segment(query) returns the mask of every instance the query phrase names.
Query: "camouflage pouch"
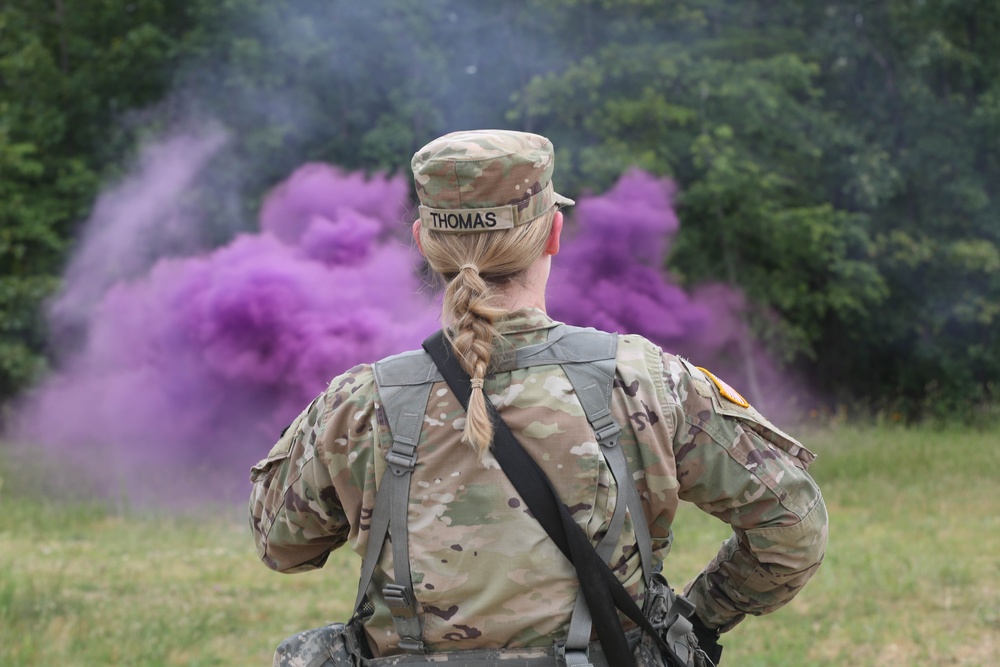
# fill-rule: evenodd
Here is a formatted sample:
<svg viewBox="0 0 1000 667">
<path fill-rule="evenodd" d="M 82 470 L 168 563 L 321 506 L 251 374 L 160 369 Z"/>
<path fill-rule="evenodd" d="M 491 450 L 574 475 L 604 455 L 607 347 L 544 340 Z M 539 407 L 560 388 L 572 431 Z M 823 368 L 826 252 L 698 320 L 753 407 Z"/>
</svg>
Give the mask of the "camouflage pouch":
<svg viewBox="0 0 1000 667">
<path fill-rule="evenodd" d="M 693 612 L 693 606 L 683 597 L 675 594 L 660 574 L 654 574 L 650 588 L 646 591 L 643 609 L 644 614 L 663 641 L 672 648 L 685 667 L 714 667 L 713 663 L 698 646 L 691 624 L 687 619 Z M 647 633 L 643 633 L 640 641 L 633 651 L 637 667 L 675 667 L 675 663 L 668 657 L 663 655 L 657 641 Z"/>
<path fill-rule="evenodd" d="M 273 667 L 359 667 L 362 663 L 359 647 L 360 638 L 357 627 L 353 624 L 334 623 L 323 627 L 307 630 L 288 637 L 278 647 L 274 655 Z"/>
</svg>

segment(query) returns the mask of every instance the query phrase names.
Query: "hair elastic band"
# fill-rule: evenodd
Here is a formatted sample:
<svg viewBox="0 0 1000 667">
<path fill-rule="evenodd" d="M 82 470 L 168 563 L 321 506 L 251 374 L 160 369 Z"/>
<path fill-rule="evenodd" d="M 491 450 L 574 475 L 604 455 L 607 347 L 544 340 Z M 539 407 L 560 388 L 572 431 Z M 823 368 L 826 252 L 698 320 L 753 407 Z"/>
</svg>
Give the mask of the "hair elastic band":
<svg viewBox="0 0 1000 667">
<path fill-rule="evenodd" d="M 477 274 L 479 273 L 479 268 L 475 264 L 467 263 L 460 266 L 459 273 L 467 268 L 470 269 Z"/>
<path fill-rule="evenodd" d="M 484 385 L 484 378 L 474 378 L 470 380 L 470 384 L 473 389 L 482 389 Z"/>
</svg>

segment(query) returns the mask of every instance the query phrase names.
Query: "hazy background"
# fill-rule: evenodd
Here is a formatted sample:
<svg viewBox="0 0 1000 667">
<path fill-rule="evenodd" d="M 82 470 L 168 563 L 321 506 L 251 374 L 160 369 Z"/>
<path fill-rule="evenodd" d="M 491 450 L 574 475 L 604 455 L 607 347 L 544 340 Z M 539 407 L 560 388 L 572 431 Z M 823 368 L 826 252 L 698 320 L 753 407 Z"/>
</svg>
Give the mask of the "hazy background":
<svg viewBox="0 0 1000 667">
<path fill-rule="evenodd" d="M 838 414 L 906 421 L 991 419 L 1000 373 L 1000 236 L 996 196 L 1000 126 L 1000 15 L 990 2 L 766 2 L 600 0 L 365 2 L 210 0 L 79 3 L 20 0 L 0 8 L 0 399 L 7 438 L 99 469 L 98 478 L 133 497 L 163 485 L 172 496 L 186 494 L 176 477 L 137 475 L 135 469 L 213 470 L 220 489 L 239 489 L 247 470 L 301 407 L 342 369 L 416 345 L 436 324 L 436 294 L 423 281 L 406 230 L 414 204 L 408 170 L 411 153 L 433 137 L 459 128 L 502 127 L 544 133 L 556 142 L 558 191 L 579 200 L 553 278 L 549 309 L 565 321 L 642 334 L 716 372 L 772 415 L 790 420 Z"/>
</svg>

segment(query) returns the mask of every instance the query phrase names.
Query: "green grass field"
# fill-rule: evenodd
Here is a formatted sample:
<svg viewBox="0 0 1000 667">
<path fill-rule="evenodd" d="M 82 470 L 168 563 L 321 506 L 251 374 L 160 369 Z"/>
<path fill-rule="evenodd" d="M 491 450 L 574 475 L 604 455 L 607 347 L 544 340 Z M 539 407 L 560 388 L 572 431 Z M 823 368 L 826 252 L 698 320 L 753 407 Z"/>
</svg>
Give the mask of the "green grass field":
<svg viewBox="0 0 1000 667">
<path fill-rule="evenodd" d="M 270 572 L 257 561 L 242 508 L 219 508 L 200 517 L 131 511 L 31 491 L 33 471 L 0 458 L 0 650 L 1 666 L 154 665 L 268 665 L 274 645 L 295 631 L 346 617 L 353 598 L 359 559 L 349 552 L 336 553 L 321 572 L 288 576 Z M 841 427 L 804 438 L 821 457 L 812 468 L 824 491 L 831 515 L 831 539 L 826 563 L 801 596 L 773 616 L 749 619 L 724 638 L 724 665 L 754 666 L 851 665 L 1000 665 L 1000 431 Z M 727 533 L 725 526 L 687 506 L 677 519 L 675 549 L 665 570 L 676 587 L 682 585 L 708 560 Z"/>
</svg>

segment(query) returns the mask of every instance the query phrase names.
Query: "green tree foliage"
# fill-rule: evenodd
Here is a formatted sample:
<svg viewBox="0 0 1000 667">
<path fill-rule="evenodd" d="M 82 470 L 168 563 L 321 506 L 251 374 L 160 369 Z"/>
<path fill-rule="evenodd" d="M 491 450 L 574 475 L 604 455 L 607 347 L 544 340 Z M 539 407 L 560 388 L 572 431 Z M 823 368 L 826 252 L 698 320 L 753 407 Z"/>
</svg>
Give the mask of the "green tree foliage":
<svg viewBox="0 0 1000 667">
<path fill-rule="evenodd" d="M 0 6 L 0 399 L 9 396 L 35 378 L 44 367 L 46 338 L 41 316 L 44 300 L 53 293 L 77 223 L 85 216 L 103 176 L 112 175 L 133 144 L 135 132 L 120 123 L 124 111 L 150 104 L 162 96 L 170 75 L 169 67 L 174 41 L 170 33 L 182 31 L 185 21 L 180 2 L 105 0 L 93 3 L 70 3 L 63 0 L 22 0 Z"/>
<path fill-rule="evenodd" d="M 1000 61 L 997 57 L 1000 23 L 995 4 L 981 0 L 966 2 L 901 0 L 875 3 L 836 3 L 807 18 L 818 27 L 811 44 L 823 69 L 817 81 L 840 118 L 845 151 L 824 176 L 827 196 L 836 206 L 864 214 L 874 246 L 872 261 L 884 278 L 892 296 L 876 314 L 861 325 L 863 348 L 836 351 L 876 371 L 878 390 L 901 397 L 910 413 L 926 408 L 946 414 L 990 395 L 1000 374 L 1000 276 L 997 258 L 1000 251 L 997 144 L 1000 133 Z M 833 382 L 851 381 L 827 363 Z"/>
<path fill-rule="evenodd" d="M 534 80 L 523 92 L 515 113 L 578 147 L 571 158 L 577 182 L 602 187 L 627 165 L 636 164 L 679 180 L 682 194 L 682 230 L 671 264 L 692 281 L 721 277 L 743 286 L 754 300 L 778 312 L 780 321 L 757 321 L 757 331 L 821 382 L 832 396 L 914 414 L 948 414 L 987 397 L 1000 373 L 1000 342 L 995 321 L 998 316 L 996 162 L 999 19 L 991 2 L 669 2 L 649 4 L 622 2 L 553 2 L 590 15 L 589 24 L 600 26 L 599 49 L 561 71 Z"/>
</svg>

